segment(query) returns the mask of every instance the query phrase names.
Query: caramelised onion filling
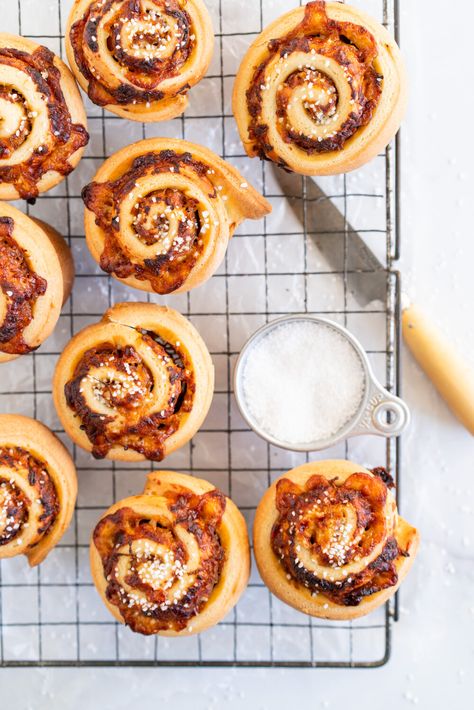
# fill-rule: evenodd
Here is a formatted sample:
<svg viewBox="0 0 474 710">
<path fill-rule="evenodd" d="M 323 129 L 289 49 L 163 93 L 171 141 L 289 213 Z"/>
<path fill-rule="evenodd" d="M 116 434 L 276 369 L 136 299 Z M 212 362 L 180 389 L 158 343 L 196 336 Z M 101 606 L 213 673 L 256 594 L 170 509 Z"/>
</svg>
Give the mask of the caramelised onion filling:
<svg viewBox="0 0 474 710">
<path fill-rule="evenodd" d="M 133 227 L 138 239 L 146 245 L 156 247 L 157 262 L 161 258 L 170 262 L 185 258 L 193 247 L 198 247 L 200 227 L 200 221 L 197 200 L 176 189 L 166 189 L 149 192 L 135 204 L 132 213 L 134 217 Z"/>
<path fill-rule="evenodd" d="M 53 526 L 59 511 L 59 498 L 53 481 L 48 471 L 46 464 L 24 449 L 14 446 L 10 447 L 2 446 L 0 450 L 0 556 L 2 546 L 13 545 L 20 547 L 34 547 Z"/>
<path fill-rule="evenodd" d="M 47 281 L 33 271 L 29 262 L 26 253 L 14 239 L 14 220 L 9 217 L 0 217 L 0 352 L 16 355 L 26 354 L 32 349 L 24 340 L 24 331 L 34 318 L 34 309 L 38 298 L 46 293 Z"/>
<path fill-rule="evenodd" d="M 279 89 L 277 100 L 277 116 L 286 118 L 292 99 L 292 95 L 295 90 L 303 88 L 301 99 L 302 99 L 304 108 L 313 122 L 318 125 L 331 125 L 337 118 L 338 95 L 335 83 L 329 76 L 309 66 L 304 69 L 299 69 L 288 76 Z M 288 118 L 285 119 L 283 128 L 291 129 Z"/>
<path fill-rule="evenodd" d="M 0 87 L 0 115 L 3 117 L 0 125 L 0 159 L 6 159 L 11 157 L 14 153 L 26 140 L 31 132 L 32 126 L 32 119 L 36 118 L 37 112 L 31 109 L 27 100 L 20 90 L 8 85 L 2 84 Z"/>
</svg>

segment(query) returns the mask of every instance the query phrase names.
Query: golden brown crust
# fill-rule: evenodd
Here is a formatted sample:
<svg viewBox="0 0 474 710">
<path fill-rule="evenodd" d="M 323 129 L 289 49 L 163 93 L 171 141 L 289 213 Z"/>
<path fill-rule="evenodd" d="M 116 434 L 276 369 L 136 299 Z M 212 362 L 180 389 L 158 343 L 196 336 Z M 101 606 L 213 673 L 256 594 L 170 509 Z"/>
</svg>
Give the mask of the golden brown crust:
<svg viewBox="0 0 474 710">
<path fill-rule="evenodd" d="M 233 110 L 247 155 L 271 160 L 294 172 L 310 175 L 336 174 L 355 169 L 377 155 L 386 145 L 398 129 L 406 105 L 406 78 L 399 50 L 393 39 L 384 27 L 361 11 L 346 4 L 316 0 L 286 13 L 268 26 L 252 44 L 241 64 L 234 87 Z"/>
<path fill-rule="evenodd" d="M 75 0 L 69 18 L 66 33 L 66 49 L 69 63 L 80 85 L 93 102 L 124 118 L 139 121 L 158 121 L 171 119 L 181 114 L 187 107 L 187 91 L 202 79 L 210 63 L 214 45 L 214 38 L 211 20 L 205 4 L 200 0 L 145 0 L 137 4 L 122 0 Z"/>
<path fill-rule="evenodd" d="M 372 472 L 351 462 L 335 460 L 308 463 L 284 474 L 266 491 L 257 509 L 254 526 L 254 549 L 259 572 L 270 590 L 283 601 L 297 609 L 315 617 L 339 620 L 348 620 L 363 616 L 381 605 L 393 595 L 411 567 L 418 548 L 419 533 L 398 515 L 393 496 Z M 325 504 L 325 497 L 316 502 L 308 495 L 311 506 L 315 505 L 316 517 L 311 523 L 311 516 L 306 510 L 305 490 L 321 477 L 339 487 L 348 485 L 345 492 L 348 520 L 353 514 L 360 523 L 361 515 L 352 499 L 355 488 L 349 481 L 354 474 L 377 481 L 377 486 L 362 482 L 378 494 L 371 499 L 365 490 L 361 497 L 362 505 L 368 506 L 369 520 L 369 532 L 349 530 L 347 547 L 334 544 L 331 537 L 331 561 L 327 557 L 328 550 L 324 546 L 328 530 L 336 531 L 334 514 L 339 516 L 341 501 Z M 305 530 L 304 536 L 314 533 L 311 543 L 302 543 L 298 527 L 299 560 L 293 559 L 286 549 L 282 550 L 283 560 L 274 551 L 273 544 L 281 530 L 281 513 L 277 508 L 277 487 L 286 481 L 293 484 L 300 499 L 292 510 Z M 358 546 L 358 542 L 362 543 L 365 556 L 357 560 L 352 554 L 352 543 Z M 392 547 L 396 543 L 399 554 L 395 555 L 386 546 Z M 379 585 L 379 591 L 370 593 L 370 584 Z M 333 559 L 333 555 L 341 555 L 344 559 Z M 345 534 L 344 524 L 338 531 Z M 377 501 L 377 495 L 383 493 L 382 497 Z M 297 516 L 303 511 L 302 520 Z M 373 523 L 375 531 L 370 530 Z"/>
<path fill-rule="evenodd" d="M 70 523 L 74 510 L 77 492 L 77 481 L 75 467 L 71 457 L 65 447 L 49 429 L 38 421 L 23 416 L 2 414 L 0 418 L 0 559 L 25 553 L 31 566 L 39 564 L 60 540 Z"/>
<path fill-rule="evenodd" d="M 3 129 L 0 141 L 0 199 L 13 200 L 18 198 L 31 199 L 55 186 L 75 168 L 81 157 L 88 140 L 85 111 L 77 86 L 70 71 L 64 63 L 48 49 L 26 38 L 0 33 L 0 83 L 3 87 L 0 91 L 2 125 Z"/>
<path fill-rule="evenodd" d="M 216 624 L 229 613 L 246 587 L 250 571 L 250 553 L 245 521 L 232 501 L 206 481 L 171 471 L 158 471 L 150 474 L 143 494 L 120 501 L 103 514 L 92 535 L 90 553 L 92 576 L 101 598 L 115 618 L 141 633 L 174 636 L 196 634 Z M 114 548 L 118 541 L 123 548 Z"/>
<path fill-rule="evenodd" d="M 39 347 L 51 334 L 59 317 L 62 303 L 69 294 L 72 286 L 74 269 L 71 253 L 63 238 L 51 227 L 43 222 L 29 217 L 6 203 L 0 203 L 0 363 L 13 359 Z"/>
<path fill-rule="evenodd" d="M 93 182 L 84 188 L 86 239 L 92 255 L 104 270 L 130 286 L 151 292 L 166 293 L 186 291 L 208 279 L 220 265 L 234 230 L 245 218 L 259 219 L 271 210 L 269 203 L 255 190 L 247 184 L 237 170 L 206 148 L 179 139 L 155 138 L 138 142 L 114 154 L 100 168 Z"/>
<path fill-rule="evenodd" d="M 57 231 L 44 221 L 33 217 L 31 219 L 41 227 L 48 238 L 56 253 L 60 266 L 63 283 L 63 289 L 62 306 L 66 303 L 71 293 L 75 277 L 75 265 L 71 250 L 66 241 Z"/>
<path fill-rule="evenodd" d="M 69 343 L 58 360 L 53 382 L 53 396 L 58 414 L 66 431 L 75 442 L 98 458 L 105 457 L 118 460 L 137 461 L 147 459 L 160 460 L 187 442 L 200 427 L 208 411 L 213 394 L 214 370 L 209 353 L 199 334 L 187 319 L 172 309 L 148 303 L 124 303 L 115 305 L 105 313 L 101 321 L 82 330 Z"/>
</svg>

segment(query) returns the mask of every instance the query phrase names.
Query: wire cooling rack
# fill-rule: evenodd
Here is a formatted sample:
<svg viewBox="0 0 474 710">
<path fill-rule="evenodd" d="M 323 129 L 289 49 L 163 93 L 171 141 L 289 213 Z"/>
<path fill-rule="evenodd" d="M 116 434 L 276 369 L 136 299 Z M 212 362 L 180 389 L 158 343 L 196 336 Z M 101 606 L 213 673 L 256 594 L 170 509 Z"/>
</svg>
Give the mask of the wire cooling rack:
<svg viewBox="0 0 474 710">
<path fill-rule="evenodd" d="M 87 102 L 91 140 L 83 161 L 66 181 L 31 205 L 20 204 L 20 208 L 51 223 L 67 237 L 75 258 L 77 274 L 73 294 L 65 306 L 55 332 L 37 352 L 0 366 L 0 411 L 26 414 L 47 423 L 72 450 L 79 473 L 79 497 L 74 519 L 66 535 L 39 568 L 30 569 L 24 558 L 3 560 L 0 566 L 0 664 L 4 666 L 185 665 L 370 667 L 384 664 L 390 656 L 391 624 L 396 609 L 389 604 L 365 618 L 345 623 L 329 623 L 302 615 L 274 598 L 260 580 L 254 564 L 249 587 L 238 605 L 220 625 L 196 637 L 173 639 L 137 636 L 113 620 L 98 597 L 89 575 L 88 537 L 100 514 L 115 500 L 141 491 L 150 463 L 129 465 L 95 460 L 66 439 L 52 405 L 51 379 L 56 359 L 70 337 L 87 324 L 97 321 L 108 306 L 122 300 L 148 300 L 171 304 L 190 318 L 206 340 L 216 367 L 216 392 L 209 416 L 192 442 L 168 458 L 164 466 L 206 477 L 234 499 L 251 526 L 256 505 L 269 483 L 284 471 L 314 458 L 347 457 L 372 467 L 384 463 L 398 480 L 399 442 L 362 436 L 317 455 L 298 454 L 277 449 L 250 432 L 238 413 L 231 390 L 233 362 L 247 337 L 262 324 L 285 313 L 304 312 L 323 314 L 346 325 L 361 340 L 380 380 L 393 392 L 399 389 L 399 276 L 390 267 L 398 255 L 398 179 L 395 144 L 357 172 L 317 181 L 387 267 L 386 299 L 361 311 L 346 286 L 347 233 L 325 233 L 307 218 L 302 228 L 276 184 L 267 165 L 244 156 L 230 109 L 231 90 L 237 66 L 246 49 L 265 24 L 295 4 L 289 0 L 205 0 L 213 18 L 216 37 L 214 60 L 206 78 L 192 90 L 186 115 L 167 123 L 142 125 L 120 119 Z M 89 255 L 84 238 L 81 190 L 107 156 L 130 142 L 150 136 L 180 137 L 205 144 L 234 164 L 273 204 L 273 213 L 259 222 L 245 222 L 234 237 L 221 270 L 206 284 L 188 294 L 165 298 L 143 295 L 102 274 Z M 63 36 L 71 0 L 1 0 L 2 30 L 31 37 L 64 56 Z M 358 5 L 396 32 L 397 0 L 356 0 Z M 324 260 L 324 243 L 339 238 L 341 246 L 340 266 L 336 271 Z M 305 180 L 301 178 L 301 191 L 293 198 L 304 212 Z"/>
</svg>

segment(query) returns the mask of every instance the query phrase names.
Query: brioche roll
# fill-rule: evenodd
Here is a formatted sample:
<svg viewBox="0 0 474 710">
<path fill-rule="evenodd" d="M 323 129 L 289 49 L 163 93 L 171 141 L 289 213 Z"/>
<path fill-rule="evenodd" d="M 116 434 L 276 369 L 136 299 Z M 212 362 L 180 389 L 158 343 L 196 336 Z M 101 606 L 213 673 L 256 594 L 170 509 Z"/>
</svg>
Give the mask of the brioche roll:
<svg viewBox="0 0 474 710">
<path fill-rule="evenodd" d="M 66 48 L 69 63 L 78 82 L 93 102 L 122 117 L 141 122 L 168 120 L 182 114 L 188 104 L 187 91 L 202 79 L 211 61 L 214 45 L 213 27 L 206 6 L 201 0 L 94 0 L 75 0 L 69 18 L 66 33 Z"/>
<path fill-rule="evenodd" d="M 399 49 L 389 32 L 371 17 L 348 4 L 316 0 L 286 13 L 268 26 L 256 39 L 243 59 L 235 81 L 233 97 L 233 110 L 245 150 L 249 156 L 270 160 L 291 171 L 306 175 L 327 175 L 343 173 L 358 168 L 382 151 L 398 129 L 406 106 L 406 77 Z"/>
<path fill-rule="evenodd" d="M 419 539 L 418 531 L 398 515 L 395 499 L 390 490 L 391 479 L 382 467 L 371 471 L 352 462 L 334 460 L 312 462 L 296 468 L 280 477 L 265 493 L 257 509 L 254 526 L 254 548 L 257 565 L 264 582 L 275 595 L 291 606 L 314 617 L 338 620 L 348 620 L 364 616 L 387 601 L 396 591 L 410 569 L 417 551 Z"/>
<path fill-rule="evenodd" d="M 199 633 L 216 624 L 230 612 L 247 585 L 250 569 L 249 543 L 244 518 L 232 501 L 207 481 L 171 471 L 158 471 L 150 474 L 143 494 L 127 498 L 113 505 L 101 518 L 92 535 L 90 550 L 92 577 L 99 593 L 112 615 L 136 632 L 148 635 L 180 636 Z"/>
<path fill-rule="evenodd" d="M 84 188 L 86 238 L 90 251 L 103 270 L 129 285 L 142 290 L 163 294 L 187 291 L 209 279 L 223 260 L 229 240 L 237 226 L 246 218 L 259 219 L 271 210 L 269 203 L 243 179 L 236 169 L 206 148 L 181 140 L 154 138 L 136 143 L 117 152 L 102 165 L 93 182 Z"/>
<path fill-rule="evenodd" d="M 0 559 L 25 554 L 31 566 L 38 565 L 59 541 L 69 526 L 74 510 L 77 493 L 77 482 L 75 466 L 67 450 L 59 440 L 46 426 L 35 420 L 19 415 L 0 414 Z"/>
<path fill-rule="evenodd" d="M 0 363 L 11 360 L 35 350 L 49 337 L 57 323 L 62 305 L 70 295 L 74 278 L 74 266 L 71 253 L 64 239 L 51 227 L 40 220 L 31 218 L 6 203 L 0 203 Z"/>
<path fill-rule="evenodd" d="M 72 75 L 67 66 L 47 48 L 23 37 L 0 33 L 0 200 L 32 199 L 55 186 L 77 166 L 89 138 L 86 128 L 86 115 L 79 91 Z"/>
<path fill-rule="evenodd" d="M 213 395 L 214 369 L 210 355 L 198 332 L 186 318 L 173 309 L 148 303 L 121 303 L 110 308 L 99 323 L 88 326 L 74 336 L 58 359 L 53 382 L 53 395 L 58 415 L 68 435 L 80 446 L 98 458 L 128 461 L 154 460 L 159 461 L 189 441 L 199 428 L 208 412 Z"/>
</svg>

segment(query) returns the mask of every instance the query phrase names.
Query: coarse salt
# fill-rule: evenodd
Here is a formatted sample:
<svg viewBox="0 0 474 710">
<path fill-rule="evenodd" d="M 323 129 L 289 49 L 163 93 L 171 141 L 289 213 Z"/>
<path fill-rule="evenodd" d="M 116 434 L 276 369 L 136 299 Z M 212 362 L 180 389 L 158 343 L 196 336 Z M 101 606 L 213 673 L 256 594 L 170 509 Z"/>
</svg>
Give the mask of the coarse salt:
<svg viewBox="0 0 474 710">
<path fill-rule="evenodd" d="M 252 419 L 268 434 L 277 440 L 289 444 L 304 444 L 326 440 L 336 435 L 354 417 L 360 406 L 364 394 L 365 374 L 360 357 L 349 341 L 331 327 L 324 324 L 302 320 L 296 320 L 279 325 L 265 335 L 249 349 L 242 371 L 243 399 Z"/>
</svg>

